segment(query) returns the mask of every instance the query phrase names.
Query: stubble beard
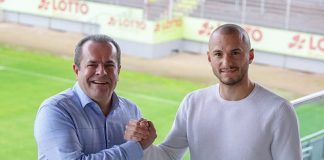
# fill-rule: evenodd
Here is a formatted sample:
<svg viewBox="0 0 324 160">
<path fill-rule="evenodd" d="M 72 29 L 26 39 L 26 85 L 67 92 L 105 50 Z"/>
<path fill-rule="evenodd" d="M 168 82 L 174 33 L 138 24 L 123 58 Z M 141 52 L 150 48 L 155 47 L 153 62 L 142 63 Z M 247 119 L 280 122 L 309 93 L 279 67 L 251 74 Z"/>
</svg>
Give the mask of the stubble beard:
<svg viewBox="0 0 324 160">
<path fill-rule="evenodd" d="M 246 73 L 244 71 L 243 73 L 239 73 L 241 74 L 237 77 L 231 78 L 226 77 L 224 78 L 221 77 L 220 73 L 216 73 L 218 74 L 215 73 L 216 77 L 217 77 L 220 82 L 221 83 L 228 86 L 233 86 L 240 83 L 243 79 L 244 78 Z"/>
</svg>

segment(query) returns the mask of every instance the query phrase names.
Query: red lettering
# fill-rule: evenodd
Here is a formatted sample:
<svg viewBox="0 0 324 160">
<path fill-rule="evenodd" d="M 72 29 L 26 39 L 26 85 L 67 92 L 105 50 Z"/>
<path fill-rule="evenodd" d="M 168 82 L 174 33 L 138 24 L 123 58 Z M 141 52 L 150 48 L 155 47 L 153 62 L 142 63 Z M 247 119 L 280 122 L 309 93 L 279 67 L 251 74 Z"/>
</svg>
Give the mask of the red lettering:
<svg viewBox="0 0 324 160">
<path fill-rule="evenodd" d="M 316 43 L 314 46 L 313 37 L 314 36 L 310 36 L 309 45 L 309 49 L 312 50 L 316 50 L 316 45 L 315 47 Z"/>
<path fill-rule="evenodd" d="M 163 30 L 168 30 L 166 29 L 171 28 L 169 27 L 173 24 L 169 24 L 172 22 L 170 21 L 166 21 L 163 25 Z"/>
<path fill-rule="evenodd" d="M 132 23 L 127 19 L 123 19 L 125 20 L 122 20 L 120 26 L 130 27 L 129 26 L 131 25 L 128 23 Z"/>
<path fill-rule="evenodd" d="M 244 28 L 247 33 L 249 34 L 251 31 L 252 30 L 251 27 L 246 27 Z"/>
<path fill-rule="evenodd" d="M 61 0 L 58 4 L 59 10 L 64 11 L 65 11 L 67 7 L 67 3 L 63 0 Z"/>
<path fill-rule="evenodd" d="M 68 5 L 68 10 L 70 13 L 73 12 L 73 5 L 74 7 L 75 13 L 78 13 L 78 1 L 75 1 L 69 0 Z"/>
<path fill-rule="evenodd" d="M 126 18 L 125 19 L 123 18 L 113 17 L 109 17 L 109 19 L 107 23 L 110 26 L 117 26 L 129 28 L 139 29 L 144 30 L 146 29 L 146 25 L 145 21 L 135 20 L 130 19 Z M 155 30 L 157 30 L 157 26 L 155 26 Z"/>
<path fill-rule="evenodd" d="M 301 48 L 302 50 L 305 44 L 306 39 L 301 37 L 301 35 L 296 35 L 292 37 L 292 42 L 288 43 L 288 47 L 291 48 L 295 48 L 300 50 Z"/>
<path fill-rule="evenodd" d="M 174 27 L 181 27 L 182 25 L 182 20 L 178 18 L 176 19 L 174 19 L 161 22 L 155 24 L 154 32 L 157 32 L 166 30 L 170 29 Z"/>
<path fill-rule="evenodd" d="M 202 24 L 202 28 L 198 30 L 198 34 L 201 35 L 210 35 L 211 34 L 212 26 L 210 26 L 208 20 L 207 22 L 205 22 Z"/>
<path fill-rule="evenodd" d="M 89 8 L 87 4 L 83 3 L 80 5 L 80 10 L 82 14 L 87 14 L 89 10 Z"/>
<path fill-rule="evenodd" d="M 316 43 L 314 46 L 313 37 L 312 35 L 309 39 L 309 49 L 314 50 L 316 50 Z"/>
<path fill-rule="evenodd" d="M 292 36 L 292 40 L 289 44 L 288 42 L 288 47 L 290 48 L 294 48 L 300 50 L 306 47 L 308 47 L 304 49 L 308 49 L 310 50 L 324 52 L 324 37 L 320 37 L 319 39 L 314 38 L 312 35 L 308 37 L 303 36 L 299 34 Z"/>
<path fill-rule="evenodd" d="M 67 10 L 67 11 L 71 13 L 71 11 L 74 9 L 72 8 L 75 3 L 74 1 L 70 0 L 68 0 L 67 4 L 66 2 Z M 76 12 L 77 14 L 77 11 Z"/>
<path fill-rule="evenodd" d="M 318 41 L 317 45 L 320 51 L 324 52 L 324 37 L 323 37 Z"/>
<path fill-rule="evenodd" d="M 158 23 L 154 25 L 156 26 L 155 27 L 154 32 L 159 32 L 160 30 L 160 24 Z"/>
<path fill-rule="evenodd" d="M 38 9 L 43 9 L 47 10 L 49 6 L 49 2 L 46 0 L 41 0 L 39 6 L 38 4 Z"/>
<path fill-rule="evenodd" d="M 116 25 L 116 21 L 114 17 L 110 17 L 108 21 L 108 25 L 112 25 L 112 26 Z"/>
<path fill-rule="evenodd" d="M 52 6 L 53 10 L 57 10 L 58 9 L 55 4 L 56 4 L 56 1 L 54 0 L 52 2 Z"/>
<path fill-rule="evenodd" d="M 41 0 L 40 4 L 38 6 L 39 9 L 43 9 L 47 10 L 49 6 L 55 11 L 66 12 L 77 14 L 81 13 L 82 14 L 86 14 L 89 12 L 89 8 L 85 1 L 71 0 L 58 0 L 60 1 L 52 0 Z"/>
<path fill-rule="evenodd" d="M 252 31 L 252 39 L 258 42 L 259 41 L 261 41 L 263 37 L 262 31 L 257 29 L 256 29 Z"/>
<path fill-rule="evenodd" d="M 262 31 L 260 29 L 251 27 L 249 26 L 248 26 L 244 28 L 246 32 L 247 32 L 251 39 L 257 42 L 261 41 L 263 37 Z"/>
<path fill-rule="evenodd" d="M 176 25 L 179 27 L 182 26 L 182 19 L 178 18 L 176 21 Z"/>
<path fill-rule="evenodd" d="M 143 30 L 145 29 L 145 25 L 144 21 L 138 21 L 137 24 L 137 28 L 139 28 Z"/>
</svg>

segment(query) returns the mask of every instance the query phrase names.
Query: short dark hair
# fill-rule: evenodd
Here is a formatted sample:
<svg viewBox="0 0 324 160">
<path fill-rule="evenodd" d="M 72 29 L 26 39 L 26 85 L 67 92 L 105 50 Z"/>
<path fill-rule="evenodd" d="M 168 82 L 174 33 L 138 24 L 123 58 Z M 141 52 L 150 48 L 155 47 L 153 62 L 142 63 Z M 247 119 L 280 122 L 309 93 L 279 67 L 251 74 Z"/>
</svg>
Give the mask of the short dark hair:
<svg viewBox="0 0 324 160">
<path fill-rule="evenodd" d="M 79 41 L 75 48 L 74 64 L 75 63 L 79 68 L 82 56 L 82 48 L 84 44 L 88 41 L 90 41 L 102 43 L 106 43 L 112 45 L 113 49 L 112 48 L 113 52 L 115 51 L 117 61 L 118 65 L 118 67 L 121 63 L 120 61 L 121 53 L 119 45 L 110 37 L 106 35 L 101 34 L 97 34 L 93 35 L 90 35 L 85 37 Z"/>
<path fill-rule="evenodd" d="M 250 50 L 251 48 L 251 46 L 250 39 L 247 32 L 241 27 L 239 25 L 233 24 L 225 24 L 223 25 L 222 25 L 216 28 L 212 33 L 212 35 L 217 32 L 224 34 L 231 34 L 236 33 L 241 35 L 242 37 L 242 41 L 247 45 Z M 211 37 L 212 39 L 212 36 Z"/>
</svg>

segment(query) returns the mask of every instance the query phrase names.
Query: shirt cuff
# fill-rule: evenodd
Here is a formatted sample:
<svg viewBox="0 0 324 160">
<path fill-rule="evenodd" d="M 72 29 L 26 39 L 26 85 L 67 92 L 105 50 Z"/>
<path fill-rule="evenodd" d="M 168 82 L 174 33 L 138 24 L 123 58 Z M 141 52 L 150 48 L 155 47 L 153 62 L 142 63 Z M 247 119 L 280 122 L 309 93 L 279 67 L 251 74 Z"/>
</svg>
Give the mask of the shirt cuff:
<svg viewBox="0 0 324 160">
<path fill-rule="evenodd" d="M 127 155 L 127 157 L 131 157 L 133 159 L 141 159 L 143 156 L 143 150 L 140 144 L 138 143 L 140 142 L 132 141 L 127 141 L 127 142 L 123 144 L 122 143 L 120 147 L 124 149 Z"/>
</svg>

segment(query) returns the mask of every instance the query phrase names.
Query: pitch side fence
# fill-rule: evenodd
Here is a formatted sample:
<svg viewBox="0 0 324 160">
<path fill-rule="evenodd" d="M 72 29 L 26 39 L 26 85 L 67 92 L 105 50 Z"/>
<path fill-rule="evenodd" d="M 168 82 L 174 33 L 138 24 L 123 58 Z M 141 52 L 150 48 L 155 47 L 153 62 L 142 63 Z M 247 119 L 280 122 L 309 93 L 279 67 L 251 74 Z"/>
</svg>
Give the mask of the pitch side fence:
<svg viewBox="0 0 324 160">
<path fill-rule="evenodd" d="M 319 131 L 301 138 L 303 156 L 303 160 L 324 160 L 324 128 Z M 317 102 L 321 101 L 322 103 L 324 100 L 324 90 L 319 92 L 311 94 L 301 98 L 291 101 L 291 102 L 295 108 L 307 103 Z"/>
</svg>

